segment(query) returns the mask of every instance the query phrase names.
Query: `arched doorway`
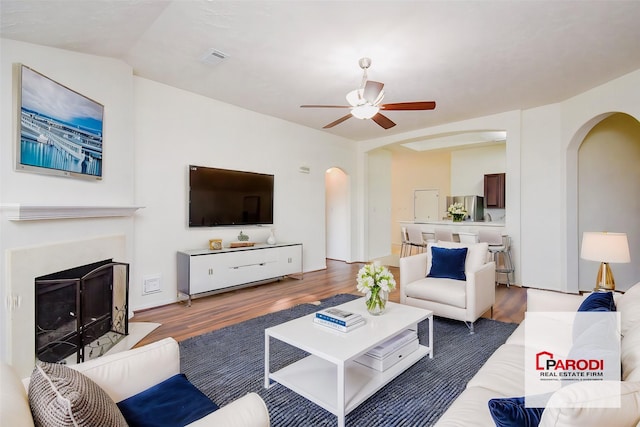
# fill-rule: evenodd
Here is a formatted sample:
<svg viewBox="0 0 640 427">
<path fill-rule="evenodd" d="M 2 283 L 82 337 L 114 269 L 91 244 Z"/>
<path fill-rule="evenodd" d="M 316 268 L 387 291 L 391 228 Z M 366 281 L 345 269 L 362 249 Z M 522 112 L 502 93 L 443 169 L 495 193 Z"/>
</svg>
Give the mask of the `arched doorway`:
<svg viewBox="0 0 640 427">
<path fill-rule="evenodd" d="M 351 240 L 350 215 L 350 206 L 349 202 L 350 198 L 349 176 L 341 169 L 336 167 L 332 167 L 326 171 L 325 178 L 325 198 L 326 202 L 325 206 L 326 236 L 326 258 L 350 262 L 350 244 Z"/>
<path fill-rule="evenodd" d="M 640 276 L 640 265 L 637 260 L 640 253 L 640 170 L 640 123 L 633 117 L 623 113 L 615 113 L 604 118 L 589 130 L 578 148 L 577 202 L 578 242 L 582 242 L 582 233 L 586 231 L 603 231 L 627 233 L 632 262 L 628 264 L 612 264 L 617 289 L 625 290 L 635 284 Z M 590 290 L 594 286 L 599 265 L 597 262 L 578 259 L 578 276 L 579 290 Z"/>
</svg>

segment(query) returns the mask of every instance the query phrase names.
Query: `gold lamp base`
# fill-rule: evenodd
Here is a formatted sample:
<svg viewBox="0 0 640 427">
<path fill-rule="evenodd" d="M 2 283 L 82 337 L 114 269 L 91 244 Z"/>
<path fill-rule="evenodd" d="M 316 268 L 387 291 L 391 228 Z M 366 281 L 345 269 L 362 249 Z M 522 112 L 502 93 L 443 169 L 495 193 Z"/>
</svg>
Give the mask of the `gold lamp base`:
<svg viewBox="0 0 640 427">
<path fill-rule="evenodd" d="M 609 263 L 605 262 L 601 262 L 598 272 L 597 276 L 596 285 L 593 291 L 599 291 L 603 292 L 610 291 L 615 291 L 615 282 L 612 271 L 609 266 Z"/>
</svg>

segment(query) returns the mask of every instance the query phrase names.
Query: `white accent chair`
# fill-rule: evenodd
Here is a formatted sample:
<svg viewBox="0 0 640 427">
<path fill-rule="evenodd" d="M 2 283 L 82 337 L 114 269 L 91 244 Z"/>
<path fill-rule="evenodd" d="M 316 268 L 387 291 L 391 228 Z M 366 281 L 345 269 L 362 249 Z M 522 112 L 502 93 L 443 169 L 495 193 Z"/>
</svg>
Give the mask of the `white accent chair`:
<svg viewBox="0 0 640 427">
<path fill-rule="evenodd" d="M 495 263 L 488 257 L 488 247 L 487 243 L 464 244 L 455 242 L 428 243 L 426 252 L 400 259 L 400 303 L 431 310 L 438 316 L 463 321 L 470 328 L 470 333 L 474 333 L 474 323 L 482 314 L 492 309 L 495 302 Z M 451 249 L 466 247 L 468 250 L 464 266 L 466 281 L 444 278 L 426 277 L 431 269 L 432 261 L 432 250 L 433 246 Z"/>
</svg>

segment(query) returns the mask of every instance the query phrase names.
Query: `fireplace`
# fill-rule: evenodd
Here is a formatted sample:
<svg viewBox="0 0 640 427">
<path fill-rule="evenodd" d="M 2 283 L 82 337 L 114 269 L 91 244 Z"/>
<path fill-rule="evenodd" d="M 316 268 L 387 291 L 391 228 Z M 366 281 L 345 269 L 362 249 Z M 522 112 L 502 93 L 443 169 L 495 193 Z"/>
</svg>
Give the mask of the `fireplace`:
<svg viewBox="0 0 640 427">
<path fill-rule="evenodd" d="M 100 339 L 104 341 L 107 334 L 115 334 L 123 337 L 128 334 L 128 289 L 129 265 L 108 259 L 35 278 L 35 343 L 36 357 L 40 360 L 48 362 L 59 362 L 75 354 L 77 363 L 84 362 L 88 346 Z"/>
</svg>

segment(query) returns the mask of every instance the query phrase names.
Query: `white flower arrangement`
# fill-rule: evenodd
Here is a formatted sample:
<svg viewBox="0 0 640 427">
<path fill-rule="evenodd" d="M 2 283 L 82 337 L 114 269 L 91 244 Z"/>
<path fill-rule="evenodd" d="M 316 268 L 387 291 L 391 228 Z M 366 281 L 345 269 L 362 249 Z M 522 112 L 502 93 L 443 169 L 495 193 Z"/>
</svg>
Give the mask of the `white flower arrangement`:
<svg viewBox="0 0 640 427">
<path fill-rule="evenodd" d="M 458 215 L 466 215 L 467 213 L 466 209 L 462 203 L 457 202 L 450 205 L 447 210 L 448 213 L 453 216 Z"/>
<path fill-rule="evenodd" d="M 370 311 L 375 310 L 384 310 L 386 303 L 386 298 L 383 298 L 383 293 L 388 293 L 396 288 L 396 282 L 391 272 L 386 267 L 376 263 L 365 265 L 359 271 L 357 277 L 357 290 L 362 293 L 366 294 L 367 307 Z"/>
<path fill-rule="evenodd" d="M 395 289 L 396 283 L 392 274 L 386 267 L 381 265 L 378 263 L 364 265 L 359 271 L 357 277 L 357 288 L 359 292 L 369 294 L 378 288 L 387 292 L 389 292 Z"/>
</svg>

